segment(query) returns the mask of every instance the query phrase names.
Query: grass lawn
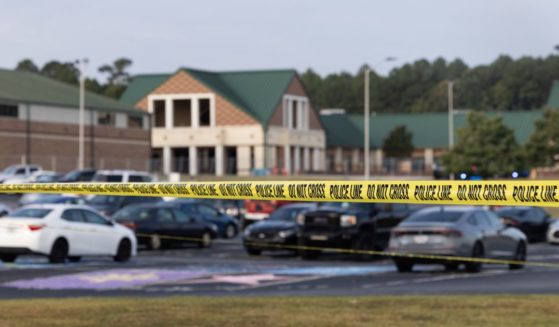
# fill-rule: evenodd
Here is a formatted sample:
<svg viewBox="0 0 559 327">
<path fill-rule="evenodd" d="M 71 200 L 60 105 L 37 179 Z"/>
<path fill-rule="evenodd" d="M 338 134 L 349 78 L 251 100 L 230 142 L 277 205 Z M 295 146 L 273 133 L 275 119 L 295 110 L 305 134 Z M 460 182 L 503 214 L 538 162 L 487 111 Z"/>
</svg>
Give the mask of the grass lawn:
<svg viewBox="0 0 559 327">
<path fill-rule="evenodd" d="M 232 298 L 222 297 L 121 298 L 86 298 L 19 300 L 0 301 L 0 326 L 172 326 L 386 326 L 559 326 L 559 296 L 417 296 L 395 297 L 378 296 L 374 297 L 321 297 Z"/>
</svg>

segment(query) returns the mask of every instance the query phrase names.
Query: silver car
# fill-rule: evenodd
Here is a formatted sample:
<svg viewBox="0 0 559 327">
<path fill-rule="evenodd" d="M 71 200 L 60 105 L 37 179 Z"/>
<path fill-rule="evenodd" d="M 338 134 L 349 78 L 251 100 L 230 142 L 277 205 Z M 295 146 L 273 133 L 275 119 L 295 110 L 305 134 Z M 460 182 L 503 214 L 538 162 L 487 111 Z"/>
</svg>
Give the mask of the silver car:
<svg viewBox="0 0 559 327">
<path fill-rule="evenodd" d="M 392 230 L 389 246 L 389 251 L 399 253 L 411 253 L 444 256 L 475 257 L 501 259 L 508 259 L 525 262 L 527 250 L 527 238 L 520 230 L 502 224 L 498 216 L 490 211 L 474 207 L 446 206 L 437 206 L 422 209 L 414 213 Z M 459 268 L 461 261 L 438 259 L 397 257 L 392 257 L 399 272 L 410 272 L 416 263 L 427 263 L 444 264 L 447 270 L 455 270 Z M 482 268 L 482 263 L 464 261 L 467 272 L 479 272 Z M 524 266 L 520 264 L 510 264 L 509 269 L 519 269 Z"/>
</svg>

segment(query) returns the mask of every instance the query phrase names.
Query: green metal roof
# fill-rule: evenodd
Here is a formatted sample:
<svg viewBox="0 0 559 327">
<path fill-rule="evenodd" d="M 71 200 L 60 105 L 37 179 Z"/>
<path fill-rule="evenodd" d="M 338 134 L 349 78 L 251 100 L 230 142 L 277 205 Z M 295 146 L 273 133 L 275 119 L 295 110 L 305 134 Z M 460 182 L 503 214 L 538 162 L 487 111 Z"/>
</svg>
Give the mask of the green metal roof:
<svg viewBox="0 0 559 327">
<path fill-rule="evenodd" d="M 559 109 L 559 81 L 554 81 L 550 93 L 546 106 L 551 108 L 558 109 Z"/>
<path fill-rule="evenodd" d="M 199 81 L 241 109 L 263 125 L 267 125 L 286 90 L 296 74 L 295 70 L 271 70 L 249 71 L 213 72 L 186 68 L 180 69 L 186 72 Z M 175 74 L 139 75 L 134 78 L 121 98 L 122 102 L 132 105 L 136 104 L 139 100 Z"/>
<path fill-rule="evenodd" d="M 120 97 L 119 101 L 131 106 L 135 106 L 142 98 L 164 82 L 172 75 L 170 74 L 150 74 L 148 75 L 138 75 L 133 77 L 126 89 L 124 93 Z"/>
<path fill-rule="evenodd" d="M 364 141 L 364 135 L 362 131 L 356 127 L 348 115 L 333 114 L 331 115 L 320 115 L 320 119 L 325 130 L 326 138 L 326 142 L 328 146 L 343 147 L 363 147 Z"/>
<path fill-rule="evenodd" d="M 36 103 L 74 108 L 79 108 L 79 88 L 76 86 L 57 81 L 40 75 L 35 73 L 11 70 L 0 69 L 0 101 Z M 107 97 L 86 91 L 85 94 L 85 107 L 88 108 L 115 111 L 119 111 L 134 112 L 140 114 L 144 113 L 129 105 Z"/>
<path fill-rule="evenodd" d="M 412 134 L 412 142 L 416 148 L 448 148 L 448 113 L 424 113 L 422 114 L 378 114 L 370 117 L 370 143 L 372 148 L 382 147 L 383 141 L 394 128 L 403 124 Z M 349 115 L 341 115 L 321 116 L 327 136 L 332 135 L 332 138 L 327 137 L 327 146 L 363 147 L 364 120 L 362 115 L 351 114 Z M 485 113 L 490 117 L 500 116 L 508 127 L 514 130 L 516 139 L 521 145 L 528 140 L 534 129 L 534 121 L 538 119 L 543 115 L 543 111 L 526 111 L 524 112 L 497 112 Z M 457 131 L 466 125 L 467 113 L 461 112 L 454 115 L 455 141 L 457 141 Z M 350 123 L 350 127 L 345 123 L 341 125 L 347 119 Z M 334 138 L 338 140 L 331 143 Z"/>
</svg>

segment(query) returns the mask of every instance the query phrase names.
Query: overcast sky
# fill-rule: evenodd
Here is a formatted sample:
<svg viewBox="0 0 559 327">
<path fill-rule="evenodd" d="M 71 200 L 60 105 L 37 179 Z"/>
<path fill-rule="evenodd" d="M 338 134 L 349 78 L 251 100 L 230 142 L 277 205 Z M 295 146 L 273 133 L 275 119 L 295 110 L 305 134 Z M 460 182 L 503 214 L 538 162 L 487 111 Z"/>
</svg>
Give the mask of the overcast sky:
<svg viewBox="0 0 559 327">
<path fill-rule="evenodd" d="M 323 75 L 343 70 L 353 72 L 366 62 L 384 74 L 393 66 L 423 58 L 432 59 L 441 56 L 447 59 L 459 57 L 470 65 L 492 62 L 499 54 L 542 56 L 550 54 L 559 42 L 559 0 L 475 0 L 461 1 L 439 0 L 388 0 L 384 1 L 362 0 L 280 0 L 276 1 L 260 0 L 181 0 L 133 1 L 103 0 L 87 1 L 65 0 L 26 0 L 22 1 L 3 1 L 0 17 L 0 67 L 12 69 L 21 58 L 30 58 L 40 65 L 51 59 L 72 60 L 85 56 L 90 59 L 89 75 L 95 74 L 96 68 L 121 56 L 130 57 L 134 63 L 131 69 L 133 73 L 171 72 L 182 66 L 213 70 L 276 68 L 294 68 L 301 70 L 311 67 Z M 381 63 L 386 56 L 395 56 L 399 60 L 393 63 Z"/>
</svg>

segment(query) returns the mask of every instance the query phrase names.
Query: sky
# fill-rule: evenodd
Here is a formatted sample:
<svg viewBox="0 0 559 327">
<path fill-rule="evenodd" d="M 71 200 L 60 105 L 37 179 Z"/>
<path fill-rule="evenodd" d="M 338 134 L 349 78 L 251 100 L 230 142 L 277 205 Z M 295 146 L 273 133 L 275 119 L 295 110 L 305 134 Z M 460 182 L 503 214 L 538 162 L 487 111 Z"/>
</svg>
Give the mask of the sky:
<svg viewBox="0 0 559 327">
<path fill-rule="evenodd" d="M 39 65 L 53 59 L 68 61 L 86 57 L 90 62 L 86 74 L 99 76 L 96 71 L 99 66 L 124 56 L 134 60 L 130 70 L 132 74 L 172 72 L 181 67 L 217 70 L 292 68 L 302 71 L 310 67 L 322 75 L 343 71 L 356 72 L 365 62 L 384 75 L 393 67 L 424 58 L 431 60 L 440 57 L 450 60 L 460 58 L 469 65 L 488 64 L 501 54 L 508 54 L 515 58 L 522 56 L 546 56 L 554 52 L 555 45 L 559 44 L 559 0 L 476 0 L 460 1 L 438 0 L 280 0 L 276 1 L 266 0 L 160 0 L 154 1 L 104 0 L 86 1 L 64 0 L 5 1 L 0 6 L 0 40 L 3 44 L 0 54 L 0 68 L 14 68 L 22 58 L 29 58 Z M 383 61 L 388 56 L 398 58 L 391 62 Z"/>
</svg>

